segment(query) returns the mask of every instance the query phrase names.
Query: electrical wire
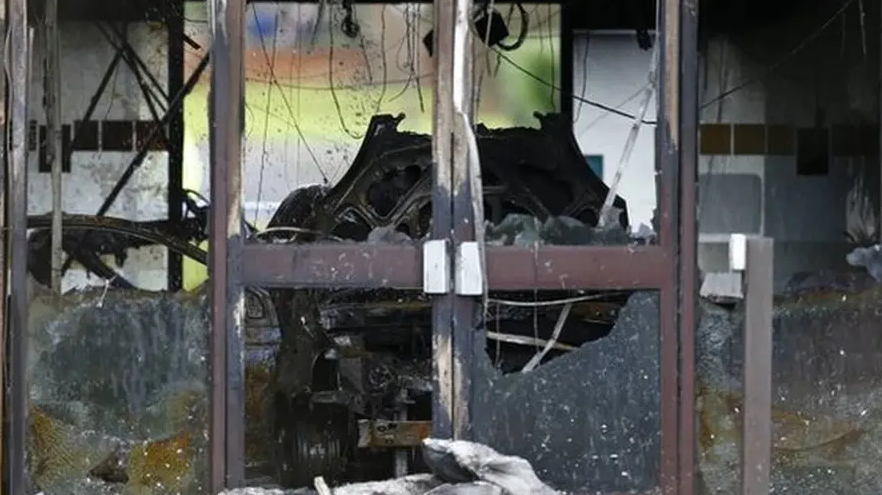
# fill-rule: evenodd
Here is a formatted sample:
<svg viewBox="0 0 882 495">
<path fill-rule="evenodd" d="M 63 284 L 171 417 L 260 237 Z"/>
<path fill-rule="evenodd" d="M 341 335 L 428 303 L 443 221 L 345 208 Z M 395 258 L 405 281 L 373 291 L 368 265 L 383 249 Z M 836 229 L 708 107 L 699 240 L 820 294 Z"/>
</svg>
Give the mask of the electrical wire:
<svg viewBox="0 0 882 495">
<path fill-rule="evenodd" d="M 262 31 L 259 26 L 259 20 L 258 25 L 259 39 L 264 53 L 270 74 L 271 84 L 277 86 L 280 90 L 283 102 L 288 112 L 290 118 L 290 122 L 301 139 L 303 140 L 304 146 L 314 163 L 317 169 L 322 176 L 325 183 L 329 183 L 329 178 L 323 169 L 317 157 L 308 144 L 304 133 L 294 117 L 294 112 L 284 92 L 279 84 L 274 71 L 274 60 L 270 58 Z"/>
<path fill-rule="evenodd" d="M 606 104 L 597 101 L 572 94 L 567 95 L 563 93 L 561 88 L 524 68 L 515 62 L 502 52 L 497 51 L 497 54 L 507 63 L 519 71 L 538 82 L 550 87 L 565 96 L 569 96 L 588 105 L 628 119 L 634 119 L 636 116 Z M 642 123 L 648 125 L 655 125 L 656 121 L 649 121 L 643 120 Z"/>
</svg>

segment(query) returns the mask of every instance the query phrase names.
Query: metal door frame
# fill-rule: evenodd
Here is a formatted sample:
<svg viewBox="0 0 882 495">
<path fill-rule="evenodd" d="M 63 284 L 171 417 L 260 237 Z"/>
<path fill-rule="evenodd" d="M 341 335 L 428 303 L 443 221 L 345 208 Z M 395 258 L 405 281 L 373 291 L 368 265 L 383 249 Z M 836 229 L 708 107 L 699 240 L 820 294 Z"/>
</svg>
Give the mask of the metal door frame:
<svg viewBox="0 0 882 495">
<path fill-rule="evenodd" d="M 659 289 L 661 320 L 661 487 L 664 494 L 692 495 L 694 484 L 694 331 L 696 323 L 696 245 L 695 186 L 697 154 L 697 2 L 693 0 L 660 0 L 662 44 L 659 72 L 659 114 L 656 136 L 660 245 L 640 247 L 593 247 L 545 246 L 534 248 L 486 247 L 486 279 L 490 289 Z M 213 38 L 210 108 L 211 136 L 211 244 L 209 266 L 211 298 L 209 483 L 211 494 L 244 483 L 244 435 L 243 286 L 248 285 L 275 287 L 381 287 L 422 290 L 422 254 L 419 247 L 399 245 L 316 245 L 294 246 L 245 244 L 241 226 L 241 152 L 244 118 L 243 25 L 245 0 L 209 0 Z M 8 0 L 7 19 L 11 28 L 11 62 L 7 70 L 13 89 L 10 119 L 11 152 L 6 160 L 6 202 L 11 262 L 8 369 L 10 424 L 5 461 L 13 493 L 24 493 L 27 419 L 24 332 L 27 319 L 26 280 L 26 148 L 26 95 L 29 55 L 26 0 Z M 470 63 L 461 47 L 471 41 L 468 30 L 455 30 L 457 20 L 471 7 L 471 0 L 435 0 L 437 57 L 433 149 L 436 166 L 433 196 L 433 238 L 448 241 L 448 256 L 473 238 L 471 197 L 466 183 L 467 159 L 462 132 L 453 115 L 454 106 L 471 100 Z M 469 434 L 471 327 L 468 323 L 478 298 L 447 293 L 433 298 L 433 335 L 435 379 L 433 433 L 441 437 L 467 438 Z"/>
<path fill-rule="evenodd" d="M 659 116 L 656 137 L 661 244 L 642 247 L 591 247 L 545 246 L 534 248 L 486 247 L 486 277 L 490 289 L 656 289 L 660 291 L 661 345 L 661 485 L 663 493 L 693 494 L 694 479 L 694 337 L 697 285 L 695 191 L 697 163 L 697 41 L 698 3 L 694 0 L 661 0 L 659 26 L 662 37 L 659 77 Z M 212 330 L 211 491 L 241 484 L 243 475 L 242 286 L 247 285 L 278 287 L 382 287 L 417 290 L 422 288 L 422 254 L 419 247 L 403 245 L 243 245 L 239 221 L 241 157 L 237 152 L 241 142 L 243 0 L 210 0 L 214 21 L 212 100 L 214 107 L 212 157 L 212 244 L 217 251 L 210 264 L 213 307 Z M 467 154 L 453 112 L 456 105 L 467 107 L 471 97 L 469 50 L 459 48 L 471 41 L 469 30 L 456 31 L 456 23 L 471 6 L 471 0 L 435 0 L 436 62 L 433 143 L 435 167 L 433 190 L 433 238 L 448 242 L 448 256 L 464 243 L 474 240 L 471 198 L 466 182 Z M 433 297 L 434 384 L 433 435 L 466 439 L 469 434 L 471 327 L 468 323 L 478 298 L 449 293 Z"/>
</svg>

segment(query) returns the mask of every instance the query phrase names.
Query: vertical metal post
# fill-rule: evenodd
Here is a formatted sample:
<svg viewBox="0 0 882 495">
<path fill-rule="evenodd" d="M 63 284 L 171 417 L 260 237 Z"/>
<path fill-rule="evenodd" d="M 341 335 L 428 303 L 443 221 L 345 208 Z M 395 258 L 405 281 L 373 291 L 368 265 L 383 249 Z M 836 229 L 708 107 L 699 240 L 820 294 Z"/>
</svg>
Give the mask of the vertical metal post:
<svg viewBox="0 0 882 495">
<path fill-rule="evenodd" d="M 434 38 L 435 78 L 433 125 L 433 182 L 432 205 L 433 239 L 446 242 L 453 228 L 451 196 L 452 176 L 452 153 L 454 124 L 452 103 L 453 53 L 453 32 L 455 0 L 434 0 L 435 34 Z M 453 438 L 453 348 L 452 319 L 455 297 L 449 290 L 446 294 L 434 296 L 432 317 L 433 397 L 432 419 L 434 436 L 442 438 Z M 452 274 L 447 263 L 447 288 L 451 286 Z M 451 251 L 448 243 L 446 257 L 451 260 Z"/>
<path fill-rule="evenodd" d="M 468 133 L 474 132 L 464 124 L 463 115 L 467 116 L 469 125 L 473 123 L 474 94 L 473 47 L 474 38 L 471 23 L 473 0 L 456 0 L 453 28 L 452 81 L 451 95 L 453 115 L 453 140 L 451 192 L 454 260 L 453 271 L 461 270 L 468 256 L 463 249 L 464 244 L 475 241 L 475 228 L 483 229 L 484 225 L 476 225 L 473 197 L 477 192 L 472 190 L 470 182 L 470 169 L 480 164 L 471 162 Z M 474 297 L 462 296 L 458 278 L 454 276 L 457 295 L 454 300 L 451 326 L 453 337 L 452 423 L 453 439 L 471 439 L 471 391 L 473 351 L 478 306 Z M 478 199 L 477 204 L 482 207 L 482 200 Z"/>
<path fill-rule="evenodd" d="M 435 170 L 433 196 L 433 238 L 448 239 L 452 236 L 453 244 L 448 246 L 448 260 L 462 243 L 474 241 L 474 219 L 468 175 L 469 150 L 459 111 L 470 116 L 472 107 L 473 75 L 471 57 L 472 36 L 470 26 L 472 0 L 435 0 L 435 32 L 436 82 L 433 139 Z M 474 333 L 475 304 L 471 298 L 446 294 L 437 296 L 433 309 L 433 371 L 434 377 L 433 434 L 440 437 L 465 438 L 469 437 L 470 413 L 471 358 Z"/>
<path fill-rule="evenodd" d="M 9 481 L 9 493 L 14 494 L 28 493 L 27 478 L 26 449 L 28 384 L 26 378 L 28 304 L 27 293 L 27 161 L 28 107 L 33 39 L 33 31 L 27 27 L 27 0 L 8 0 L 6 12 L 9 65 L 6 69 L 9 86 L 7 90 L 7 117 L 9 124 L 6 137 L 7 161 L 7 203 L 11 273 L 10 288 L 10 315 L 7 326 L 9 372 L 6 389 L 10 431 L 5 439 L 7 451 L 6 474 Z"/>
<path fill-rule="evenodd" d="M 680 415 L 679 448 L 679 495 L 690 495 L 695 492 L 696 447 L 695 428 L 695 334 L 697 323 L 697 299 L 698 289 L 696 188 L 698 165 L 698 16 L 699 1 L 695 0 L 684 0 L 680 6 L 680 74 L 681 78 L 680 113 L 680 142 L 679 211 L 680 221 L 678 266 L 679 270 L 679 313 L 678 317 L 680 356 L 679 411 Z"/>
<path fill-rule="evenodd" d="M 173 223 L 179 222 L 182 217 L 183 191 L 183 181 L 184 119 L 184 109 L 182 104 L 168 109 L 172 114 L 168 124 L 168 137 L 169 141 L 168 154 L 168 220 Z M 168 49 L 167 86 L 169 95 L 177 95 L 184 86 L 184 2 L 167 4 L 167 14 L 165 18 L 167 29 Z M 168 276 L 167 289 L 172 292 L 181 289 L 183 282 L 183 259 L 181 254 L 168 249 L 167 260 L 167 270 Z"/>
<path fill-rule="evenodd" d="M 62 248 L 62 181 L 63 153 L 61 128 L 62 124 L 61 119 L 60 45 L 58 19 L 58 0 L 45 0 L 45 15 L 42 37 L 45 61 L 44 68 L 44 95 L 47 143 L 42 143 L 47 149 L 46 156 L 51 173 L 52 209 L 51 238 L 51 290 L 60 295 L 62 288 L 62 267 L 64 255 Z"/>
<path fill-rule="evenodd" d="M 209 111 L 211 156 L 210 184 L 211 194 L 209 264 L 209 278 L 211 286 L 210 377 L 211 382 L 210 452 L 209 493 L 216 494 L 225 488 L 242 486 L 244 479 L 244 419 L 243 318 L 244 305 L 241 272 L 241 255 L 244 242 L 241 219 L 241 155 L 244 99 L 243 46 L 244 0 L 211 0 L 209 5 L 212 25 L 212 63 L 210 105 Z"/>
<path fill-rule="evenodd" d="M 659 238 L 668 259 L 676 260 L 680 253 L 680 232 L 679 197 L 681 121 L 680 94 L 681 90 L 680 67 L 680 13 L 682 0 L 658 0 L 658 12 L 657 25 L 661 35 L 659 53 L 658 107 L 656 133 L 656 152 L 657 184 L 660 224 Z M 680 416 L 679 367 L 680 340 L 679 329 L 680 317 L 678 310 L 680 299 L 677 288 L 680 282 L 680 272 L 677 262 L 672 262 L 667 269 L 668 277 L 660 292 L 660 386 L 662 395 L 660 415 L 661 427 L 660 484 L 665 495 L 677 494 L 680 471 L 679 451 L 681 430 Z"/>
<path fill-rule="evenodd" d="M 743 371 L 743 427 L 741 469 L 742 495 L 768 495 L 770 491 L 771 424 L 772 370 L 773 268 L 773 240 L 769 238 L 749 238 L 742 234 L 734 234 L 729 241 L 730 269 L 744 273 L 743 288 L 746 315 L 743 332 L 744 346 Z"/>
<path fill-rule="evenodd" d="M 8 246 L 9 248 L 7 199 L 9 191 L 9 182 L 10 176 L 8 169 L 10 150 L 8 146 L 9 133 L 10 127 L 8 117 L 10 113 L 8 104 L 9 98 L 7 78 L 7 60 L 0 59 L 0 74 L 4 74 L 0 82 L 0 90 L 4 96 L 3 110 L 0 116 L 0 126 L 5 140 L 0 147 L 0 273 L 8 274 L 10 268 Z M 5 390 L 7 376 L 6 371 L 8 364 L 7 340 L 8 328 L 8 277 L 3 275 L 0 279 L 0 382 Z M 8 432 L 5 416 L 7 402 L 5 393 L 0 393 L 0 417 L 4 417 L 0 424 L 0 446 L 3 442 Z M 6 453 L 4 448 L 0 447 L 0 466 L 6 465 L 5 459 Z M 8 494 L 6 483 L 0 482 L 0 495 Z M 4 12 L 8 12 L 8 2 L 4 2 Z M 3 41 L 5 41 L 6 31 L 6 26 L 4 21 Z M 5 478 L 6 472 L 0 474 L 0 478 Z"/>
</svg>

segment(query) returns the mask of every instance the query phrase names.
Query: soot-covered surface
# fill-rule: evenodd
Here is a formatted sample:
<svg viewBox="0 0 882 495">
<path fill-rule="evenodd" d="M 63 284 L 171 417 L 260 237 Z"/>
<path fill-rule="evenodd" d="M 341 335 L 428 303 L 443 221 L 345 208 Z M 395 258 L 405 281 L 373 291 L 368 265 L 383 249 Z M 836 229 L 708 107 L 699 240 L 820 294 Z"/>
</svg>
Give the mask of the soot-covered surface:
<svg viewBox="0 0 882 495">
<path fill-rule="evenodd" d="M 882 292 L 878 287 L 857 293 L 834 291 L 778 298 L 774 308 L 773 324 L 772 455 L 771 481 L 775 492 L 805 495 L 875 495 L 882 492 L 882 362 L 878 357 L 882 344 L 881 322 Z M 731 312 L 709 304 L 702 304 L 701 323 L 696 336 L 697 356 L 698 459 L 706 493 L 723 495 L 737 492 L 740 461 L 743 352 L 743 312 L 739 307 Z"/>
<path fill-rule="evenodd" d="M 659 307 L 657 293 L 641 292 L 631 296 L 609 336 L 582 346 L 576 351 L 560 357 L 525 374 L 514 373 L 503 376 L 494 368 L 480 345 L 475 346 L 477 372 L 473 383 L 475 398 L 472 408 L 475 439 L 502 452 L 523 457 L 531 463 L 541 479 L 560 490 L 623 491 L 652 489 L 658 485 L 660 445 Z"/>
</svg>

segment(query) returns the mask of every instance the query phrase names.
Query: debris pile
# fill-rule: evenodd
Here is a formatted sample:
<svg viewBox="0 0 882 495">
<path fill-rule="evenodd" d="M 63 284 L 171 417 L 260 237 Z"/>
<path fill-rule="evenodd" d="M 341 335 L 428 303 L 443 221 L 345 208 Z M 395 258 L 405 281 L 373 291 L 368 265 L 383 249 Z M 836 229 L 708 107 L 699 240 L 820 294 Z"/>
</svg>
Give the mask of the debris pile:
<svg viewBox="0 0 882 495">
<path fill-rule="evenodd" d="M 423 454 L 431 473 L 407 476 L 385 481 L 348 484 L 329 490 L 330 495 L 371 495 L 381 493 L 385 495 L 555 495 L 559 493 L 539 480 L 529 462 L 520 457 L 504 455 L 485 445 L 469 441 L 434 439 L 423 440 Z M 308 488 L 288 490 L 261 488 L 244 488 L 226 491 L 223 495 L 327 495 L 321 491 Z M 317 488 L 323 484 L 319 481 Z"/>
</svg>

